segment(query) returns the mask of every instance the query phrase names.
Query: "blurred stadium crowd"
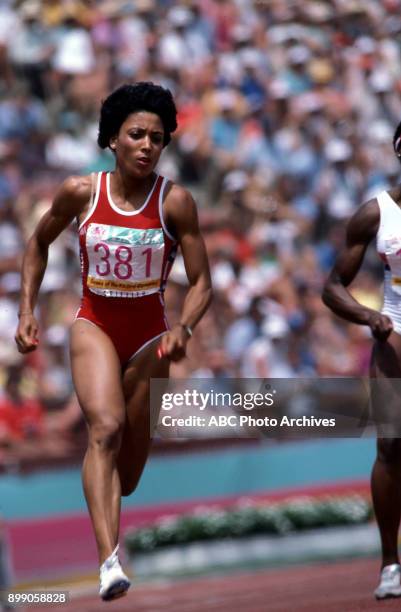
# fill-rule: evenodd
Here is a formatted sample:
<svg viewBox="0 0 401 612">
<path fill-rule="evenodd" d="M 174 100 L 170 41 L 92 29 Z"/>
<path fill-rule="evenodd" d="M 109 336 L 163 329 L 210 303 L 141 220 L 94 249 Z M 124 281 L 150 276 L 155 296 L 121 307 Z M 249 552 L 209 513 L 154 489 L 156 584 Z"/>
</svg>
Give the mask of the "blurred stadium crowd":
<svg viewBox="0 0 401 612">
<path fill-rule="evenodd" d="M 353 376 L 367 371 L 370 341 L 367 329 L 336 320 L 320 301 L 321 286 L 342 240 L 345 220 L 360 204 L 397 181 L 399 165 L 392 151 L 392 134 L 401 117 L 401 0 L 119 0 L 23 0 L 0 0 L 0 377 L 3 390 L 0 402 L 0 464 L 13 466 L 20 457 L 60 457 L 71 452 L 82 423 L 70 380 L 67 343 L 68 332 L 81 298 L 75 227 L 63 234 L 52 247 L 37 311 L 41 326 L 39 350 L 22 360 L 14 346 L 22 250 L 39 217 L 48 207 L 59 182 L 70 173 L 86 173 L 113 168 L 113 157 L 96 146 L 98 107 L 110 90 L 126 81 L 151 80 L 172 89 L 179 111 L 179 127 L 160 163 L 159 172 L 189 188 L 199 204 L 200 219 L 209 254 L 215 292 L 214 303 L 196 331 L 185 362 L 172 367 L 173 376 L 224 377 Z M 354 288 L 354 295 L 377 309 L 381 300 L 381 264 L 371 252 Z M 186 288 L 182 261 L 177 260 L 166 296 L 171 320 L 176 321 Z"/>
</svg>

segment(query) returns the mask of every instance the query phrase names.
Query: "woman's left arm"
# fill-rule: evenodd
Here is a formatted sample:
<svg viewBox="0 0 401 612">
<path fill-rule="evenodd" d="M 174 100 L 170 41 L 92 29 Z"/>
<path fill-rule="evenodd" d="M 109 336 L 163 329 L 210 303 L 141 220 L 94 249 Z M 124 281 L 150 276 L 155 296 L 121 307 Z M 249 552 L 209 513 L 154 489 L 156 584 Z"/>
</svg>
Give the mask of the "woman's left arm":
<svg viewBox="0 0 401 612">
<path fill-rule="evenodd" d="M 178 361 L 185 357 L 187 343 L 192 334 L 192 330 L 205 313 L 212 299 L 212 287 L 208 260 L 204 241 L 200 231 L 197 212 L 195 203 L 190 193 L 181 187 L 174 185 L 166 198 L 165 207 L 166 222 L 178 241 L 180 246 L 190 287 L 185 299 L 180 319 L 167 334 L 162 337 L 161 350 L 163 355 L 173 361 Z"/>
</svg>

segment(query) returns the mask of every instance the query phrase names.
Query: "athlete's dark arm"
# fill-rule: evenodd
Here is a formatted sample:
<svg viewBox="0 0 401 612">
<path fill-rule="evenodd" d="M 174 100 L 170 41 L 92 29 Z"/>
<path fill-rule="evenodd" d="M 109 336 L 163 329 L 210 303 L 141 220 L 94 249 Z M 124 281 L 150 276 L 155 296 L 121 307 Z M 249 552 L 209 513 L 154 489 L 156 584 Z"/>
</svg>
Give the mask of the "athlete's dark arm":
<svg viewBox="0 0 401 612">
<path fill-rule="evenodd" d="M 171 331 L 163 336 L 161 343 L 162 354 L 175 362 L 185 357 L 186 343 L 190 337 L 184 326 L 188 326 L 192 330 L 205 313 L 212 299 L 212 290 L 208 259 L 204 242 L 200 232 L 197 212 L 195 203 L 191 195 L 184 188 L 174 185 L 166 198 L 165 207 L 166 221 L 179 242 L 190 287 L 185 299 L 180 320 Z"/>
<path fill-rule="evenodd" d="M 374 337 L 382 341 L 386 340 L 393 328 L 390 318 L 357 302 L 347 288 L 354 279 L 360 268 L 367 248 L 372 239 L 376 236 L 380 220 L 379 208 L 376 200 L 371 200 L 359 208 L 348 223 L 346 233 L 346 244 L 339 254 L 332 270 L 324 286 L 322 297 L 323 301 L 335 314 L 351 322 L 369 326 Z"/>
<path fill-rule="evenodd" d="M 38 342 L 38 325 L 33 313 L 39 291 L 47 265 L 49 246 L 57 237 L 83 210 L 85 206 L 89 201 L 91 189 L 90 177 L 70 177 L 64 181 L 56 195 L 51 207 L 42 217 L 26 247 L 23 260 L 21 278 L 21 292 L 19 314 L 19 323 L 15 337 L 19 352 L 26 353 L 36 349 Z"/>
</svg>

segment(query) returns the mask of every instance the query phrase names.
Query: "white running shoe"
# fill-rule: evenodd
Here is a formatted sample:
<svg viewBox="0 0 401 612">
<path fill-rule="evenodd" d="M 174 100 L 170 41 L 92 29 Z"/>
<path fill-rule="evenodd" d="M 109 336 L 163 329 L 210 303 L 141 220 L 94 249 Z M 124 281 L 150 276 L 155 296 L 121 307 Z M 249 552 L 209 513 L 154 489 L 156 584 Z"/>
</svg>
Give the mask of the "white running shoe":
<svg viewBox="0 0 401 612">
<path fill-rule="evenodd" d="M 99 594 L 102 599 L 106 601 L 111 600 L 124 595 L 131 585 L 130 581 L 122 569 L 117 555 L 119 546 L 118 544 L 117 546 L 109 557 L 103 563 L 100 568 L 100 585 Z"/>
<path fill-rule="evenodd" d="M 385 566 L 381 572 L 380 583 L 374 592 L 375 596 L 377 600 L 388 598 L 401 597 L 401 566 L 396 563 Z"/>
</svg>

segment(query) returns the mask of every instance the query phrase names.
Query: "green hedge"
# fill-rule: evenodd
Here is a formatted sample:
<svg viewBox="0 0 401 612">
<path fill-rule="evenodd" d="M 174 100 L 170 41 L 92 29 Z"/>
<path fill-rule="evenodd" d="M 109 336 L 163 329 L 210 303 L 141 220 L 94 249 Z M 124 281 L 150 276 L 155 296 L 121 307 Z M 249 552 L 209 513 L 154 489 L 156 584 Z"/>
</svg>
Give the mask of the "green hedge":
<svg viewBox="0 0 401 612">
<path fill-rule="evenodd" d="M 225 538 L 238 538 L 258 534 L 274 534 L 281 535 L 300 530 L 340 525 L 365 523 L 372 518 L 373 513 L 370 501 L 362 495 L 353 494 L 340 497 L 327 496 L 322 498 L 302 497 L 278 503 L 255 502 L 247 501 L 227 509 L 215 509 L 199 507 L 190 513 L 172 517 L 167 517 L 160 519 L 148 527 L 133 530 L 126 535 L 126 546 L 129 553 L 144 552 L 171 545 Z"/>
</svg>

